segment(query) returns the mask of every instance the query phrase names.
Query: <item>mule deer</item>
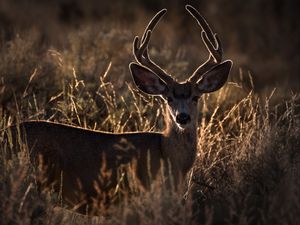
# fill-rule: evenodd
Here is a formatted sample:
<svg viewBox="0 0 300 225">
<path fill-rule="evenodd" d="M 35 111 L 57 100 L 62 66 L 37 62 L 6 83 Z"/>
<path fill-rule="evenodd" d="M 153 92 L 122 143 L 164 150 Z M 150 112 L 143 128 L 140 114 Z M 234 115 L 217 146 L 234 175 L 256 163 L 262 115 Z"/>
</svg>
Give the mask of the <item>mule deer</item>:
<svg viewBox="0 0 300 225">
<path fill-rule="evenodd" d="M 147 188 L 155 178 L 161 167 L 166 165 L 174 179 L 175 186 L 180 184 L 193 165 L 196 156 L 197 146 L 198 109 L 197 104 L 199 98 L 202 94 L 218 90 L 225 84 L 232 65 L 230 60 L 222 61 L 222 46 L 217 34 L 213 33 L 209 25 L 196 9 L 187 4 L 186 9 L 196 20 L 202 29 L 202 39 L 209 52 L 208 60 L 202 65 L 184 82 L 179 82 L 174 79 L 150 59 L 148 48 L 150 38 L 155 27 L 167 10 L 163 9 L 155 15 L 146 28 L 142 37 L 135 37 L 133 44 L 133 53 L 137 62 L 132 62 L 129 66 L 134 81 L 139 90 L 149 95 L 158 95 L 165 101 L 167 109 L 167 115 L 165 115 L 166 129 L 162 133 L 148 132 L 114 133 L 100 132 L 47 121 L 34 121 L 24 122 L 20 124 L 21 133 L 28 146 L 31 158 L 35 163 L 41 155 L 47 168 L 45 174 L 48 181 L 47 185 L 54 183 L 56 189 L 62 191 L 62 198 L 71 208 L 82 202 L 77 193 L 85 194 L 83 199 L 88 205 L 99 192 L 95 190 L 95 184 L 104 194 L 115 188 L 118 183 L 117 171 L 121 165 L 136 162 L 134 173 L 142 185 Z M 98 176 L 103 167 L 110 173 L 109 182 L 105 183 L 99 181 Z M 11 128 L 14 137 L 16 135 L 16 128 Z M 120 146 L 127 146 L 125 151 Z"/>
</svg>

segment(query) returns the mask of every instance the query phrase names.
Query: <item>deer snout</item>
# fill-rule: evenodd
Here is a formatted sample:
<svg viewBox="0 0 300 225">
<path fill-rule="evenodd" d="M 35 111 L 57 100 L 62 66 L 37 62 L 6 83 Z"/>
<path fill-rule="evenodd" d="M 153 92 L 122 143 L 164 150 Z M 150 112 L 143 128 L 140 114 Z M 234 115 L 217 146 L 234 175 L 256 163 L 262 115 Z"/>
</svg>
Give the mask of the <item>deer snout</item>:
<svg viewBox="0 0 300 225">
<path fill-rule="evenodd" d="M 176 122 L 182 125 L 186 125 L 191 120 L 190 115 L 189 115 L 185 113 L 181 113 L 177 115 L 176 118 Z"/>
</svg>

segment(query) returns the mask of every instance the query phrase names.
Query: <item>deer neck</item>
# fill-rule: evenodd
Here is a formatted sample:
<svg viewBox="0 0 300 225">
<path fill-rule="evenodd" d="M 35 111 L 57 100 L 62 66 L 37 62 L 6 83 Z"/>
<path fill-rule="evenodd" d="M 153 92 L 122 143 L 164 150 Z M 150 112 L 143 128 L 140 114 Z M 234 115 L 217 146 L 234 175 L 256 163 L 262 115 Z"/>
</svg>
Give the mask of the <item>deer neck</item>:
<svg viewBox="0 0 300 225">
<path fill-rule="evenodd" d="M 172 171 L 183 176 L 190 170 L 194 162 L 196 157 L 197 147 L 197 120 L 186 129 L 180 129 L 172 119 L 168 113 L 166 116 L 166 125 L 167 125 L 166 129 L 163 133 L 162 148 L 162 152 L 163 156 L 168 162 L 172 166 Z"/>
</svg>

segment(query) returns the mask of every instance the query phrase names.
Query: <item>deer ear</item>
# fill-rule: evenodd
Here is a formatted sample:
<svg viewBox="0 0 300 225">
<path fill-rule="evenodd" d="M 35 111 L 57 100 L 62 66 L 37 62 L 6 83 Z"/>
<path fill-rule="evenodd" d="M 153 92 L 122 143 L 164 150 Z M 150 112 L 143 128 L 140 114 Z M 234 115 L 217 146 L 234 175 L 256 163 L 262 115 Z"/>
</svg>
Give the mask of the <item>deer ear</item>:
<svg viewBox="0 0 300 225">
<path fill-rule="evenodd" d="M 224 85 L 227 80 L 230 71 L 232 66 L 232 60 L 228 60 L 214 67 L 203 75 L 203 76 L 197 83 L 198 90 L 202 93 L 206 93 L 213 92 L 219 89 Z"/>
<path fill-rule="evenodd" d="M 161 80 L 157 75 L 145 67 L 135 63 L 130 63 L 129 67 L 135 83 L 138 88 L 142 91 L 147 94 L 154 95 L 162 95 L 166 89 L 167 87 L 166 83 Z"/>
</svg>

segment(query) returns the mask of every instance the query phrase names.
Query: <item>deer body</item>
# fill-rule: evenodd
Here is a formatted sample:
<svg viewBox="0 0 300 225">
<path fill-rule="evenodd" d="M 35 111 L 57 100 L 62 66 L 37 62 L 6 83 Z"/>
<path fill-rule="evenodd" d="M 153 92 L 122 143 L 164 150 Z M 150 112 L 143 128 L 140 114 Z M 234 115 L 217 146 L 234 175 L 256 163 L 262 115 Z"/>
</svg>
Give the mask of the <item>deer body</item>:
<svg viewBox="0 0 300 225">
<path fill-rule="evenodd" d="M 55 165 L 57 174 L 55 180 L 60 181 L 60 171 L 64 171 L 64 176 L 73 175 L 81 181 L 83 186 L 89 186 L 96 180 L 104 159 L 106 166 L 105 170 L 110 170 L 115 174 L 117 169 L 120 165 L 129 163 L 136 159 L 137 161 L 137 176 L 144 187 L 148 187 L 147 174 L 151 168 L 151 175 L 154 179 L 162 162 L 170 162 L 173 169 L 177 175 L 181 174 L 184 175 L 189 171 L 195 159 L 196 151 L 196 129 L 194 134 L 189 131 L 182 131 L 158 133 L 150 132 L 112 133 L 96 131 L 48 121 L 29 121 L 20 124 L 20 130 L 26 136 L 24 140 L 28 146 L 30 157 L 35 162 L 39 159 L 39 155 L 43 156 L 44 163 L 51 165 Z M 148 164 L 148 157 L 150 157 L 150 168 L 146 168 Z M 14 134 L 18 130 L 12 127 Z M 117 181 L 111 185 L 115 186 Z M 73 183 L 77 182 L 75 178 Z M 16 134 L 11 135 L 16 137 Z"/>
<path fill-rule="evenodd" d="M 116 186 L 117 182 L 117 169 L 120 165 L 129 163 L 134 159 L 138 161 L 137 170 L 142 174 L 148 172 L 143 170 L 139 163 L 147 165 L 147 158 L 149 153 L 152 159 L 150 167 L 155 175 L 159 168 L 159 161 L 162 157 L 161 150 L 162 135 L 158 133 L 127 133 L 117 134 L 95 131 L 62 124 L 44 121 L 21 122 L 20 127 L 21 133 L 25 135 L 24 140 L 27 144 L 31 160 L 36 164 L 42 155 L 43 164 L 50 166 L 48 173 L 52 173 L 47 183 L 58 183 L 57 188 L 59 188 L 61 179 L 63 183 L 61 188 L 66 189 L 65 193 L 69 192 L 69 190 L 82 188 L 82 192 L 90 196 L 96 195 L 93 182 L 98 180 L 98 176 L 102 168 L 105 159 L 105 171 L 112 172 L 110 185 L 106 185 L 102 187 L 103 191 L 108 191 Z M 141 182 L 146 188 L 146 179 L 140 178 Z M 13 133 L 17 132 L 17 129 L 12 129 Z M 61 178 L 61 171 L 63 172 L 63 178 Z M 145 145 L 142 148 L 137 147 Z M 16 134 L 11 135 L 16 137 Z M 147 140 L 147 145 L 144 144 Z M 80 181 L 80 188 L 78 182 Z"/>
<path fill-rule="evenodd" d="M 149 132 L 115 133 L 101 132 L 48 121 L 29 121 L 20 124 L 20 129 L 23 142 L 27 144 L 31 160 L 35 165 L 42 163 L 46 166 L 45 170 L 46 180 L 45 188 L 53 185 L 55 192 L 62 192 L 63 201 L 68 203 L 72 209 L 83 200 L 89 201 L 93 198 L 96 198 L 99 193 L 95 190 L 95 184 L 99 179 L 100 171 L 110 173 L 109 179 L 109 183 L 105 184 L 101 183 L 96 183 L 103 193 L 108 193 L 116 188 L 119 181 L 118 172 L 118 167 L 131 163 L 135 163 L 134 171 L 137 179 L 144 189 L 149 188 L 151 181 L 155 179 L 162 166 L 171 169 L 173 177 L 172 180 L 177 184 L 181 178 L 185 176 L 192 166 L 196 155 L 196 129 L 184 131 L 169 129 L 162 133 Z M 11 127 L 12 134 L 13 138 L 18 136 L 16 127 Z M 85 207 L 85 206 L 77 211 L 84 213 Z M 102 168 L 103 164 L 105 159 L 105 168 Z M 171 127 L 175 124 L 169 124 Z M 42 158 L 42 162 L 38 161 Z"/>
<path fill-rule="evenodd" d="M 27 144 L 32 161 L 37 162 L 42 155 L 43 164 L 46 166 L 45 173 L 47 180 L 46 187 L 54 183 L 57 191 L 62 191 L 62 198 L 71 206 L 76 206 L 84 201 L 88 204 L 101 193 L 107 193 L 115 188 L 119 183 L 118 169 L 126 164 L 135 164 L 134 173 L 143 187 L 147 188 L 156 177 L 161 168 L 171 172 L 175 187 L 181 183 L 193 165 L 197 153 L 198 100 L 202 94 L 218 90 L 225 84 L 232 65 L 230 60 L 222 61 L 222 47 L 217 35 L 213 33 L 206 21 L 197 10 L 190 6 L 185 7 L 196 20 L 202 29 L 202 38 L 209 52 L 209 58 L 204 64 L 197 68 L 190 78 L 182 82 L 175 80 L 151 60 L 148 53 L 148 45 L 153 30 L 161 18 L 166 12 L 165 8 L 157 13 L 149 23 L 141 39 L 135 38 L 133 44 L 133 52 L 137 63 L 131 63 L 129 66 L 134 82 L 138 89 L 146 94 L 160 96 L 164 101 L 167 109 L 165 117 L 166 129 L 163 133 L 147 132 L 139 132 L 115 134 L 111 133 L 89 130 L 61 124 L 43 121 L 36 121 L 24 122 L 20 124 L 21 135 Z M 103 183 L 103 179 L 99 179 L 99 175 L 103 170 L 109 173 L 109 181 Z M 12 127 L 12 136 L 17 137 L 17 127 Z M 83 196 L 78 194 L 82 192 Z"/>
</svg>

